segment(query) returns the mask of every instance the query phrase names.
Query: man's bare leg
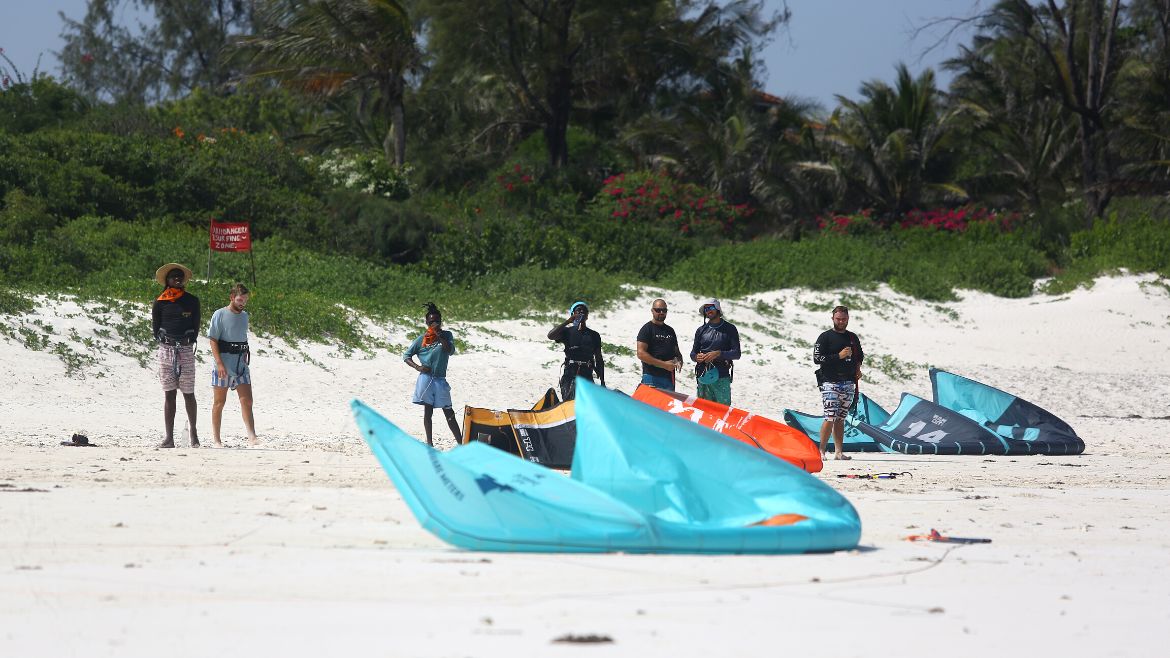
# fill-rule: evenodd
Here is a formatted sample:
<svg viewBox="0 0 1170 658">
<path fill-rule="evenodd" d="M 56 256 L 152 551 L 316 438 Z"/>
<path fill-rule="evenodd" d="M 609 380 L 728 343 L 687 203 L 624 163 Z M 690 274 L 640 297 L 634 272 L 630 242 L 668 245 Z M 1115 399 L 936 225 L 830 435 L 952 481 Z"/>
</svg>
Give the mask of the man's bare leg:
<svg viewBox="0 0 1170 658">
<path fill-rule="evenodd" d="M 177 405 L 176 401 L 177 395 L 177 390 L 164 391 L 164 417 L 165 437 L 164 442 L 158 447 L 163 448 L 174 448 L 174 422 L 177 409 Z"/>
<path fill-rule="evenodd" d="M 819 449 L 821 454 L 827 454 L 828 446 L 828 441 L 833 425 L 833 421 L 826 418 L 823 422 L 820 431 Z"/>
<path fill-rule="evenodd" d="M 200 443 L 198 437 L 196 424 L 197 422 L 197 411 L 196 398 L 194 393 L 190 394 L 183 393 L 184 397 L 186 412 L 188 417 L 190 433 L 190 446 L 194 448 L 200 447 Z"/>
<path fill-rule="evenodd" d="M 252 390 L 250 384 L 239 384 L 236 389 L 241 406 L 241 411 L 248 437 L 250 445 L 258 445 L 259 441 L 256 434 L 255 429 L 253 410 L 253 399 Z"/>
<path fill-rule="evenodd" d="M 213 442 L 216 447 L 222 447 L 221 435 L 222 413 L 224 407 L 226 403 L 227 391 L 227 387 L 220 387 L 212 386 L 213 398 L 211 409 L 211 421 L 213 437 Z"/>
<path fill-rule="evenodd" d="M 844 419 L 835 419 L 833 425 L 833 435 L 835 447 L 835 459 L 840 460 L 847 460 L 852 458 L 844 454 L 843 447 Z"/>
</svg>

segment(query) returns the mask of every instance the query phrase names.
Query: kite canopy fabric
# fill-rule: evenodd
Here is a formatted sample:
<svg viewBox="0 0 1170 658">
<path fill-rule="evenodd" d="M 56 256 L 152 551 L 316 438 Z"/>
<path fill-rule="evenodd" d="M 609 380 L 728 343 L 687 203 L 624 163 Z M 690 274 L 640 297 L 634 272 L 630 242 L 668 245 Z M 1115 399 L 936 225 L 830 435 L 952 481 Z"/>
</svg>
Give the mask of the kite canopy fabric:
<svg viewBox="0 0 1170 658">
<path fill-rule="evenodd" d="M 857 403 L 849 412 L 845 422 L 843 436 L 843 452 L 890 452 L 886 448 L 857 427 L 861 422 L 876 426 L 885 423 L 891 414 L 863 393 L 858 393 Z M 815 416 L 785 408 L 784 415 L 785 421 L 788 425 L 801 431 L 815 444 L 819 446 L 820 431 L 824 418 L 823 416 Z"/>
<path fill-rule="evenodd" d="M 989 431 L 980 424 L 959 413 L 904 392 L 900 404 L 887 421 L 879 426 L 862 423 L 856 425 L 857 429 L 890 450 L 907 454 L 972 455 L 1008 455 L 1009 447 L 1005 440 Z"/>
<path fill-rule="evenodd" d="M 946 408 L 956 411 L 977 422 L 1006 441 L 1012 454 L 1081 454 L 1084 450 L 1084 442 L 1067 423 L 1039 406 L 986 384 L 939 369 L 930 369 L 934 402 Z"/>
<path fill-rule="evenodd" d="M 852 549 L 860 538 L 860 521 L 852 505 L 833 489 L 795 467 L 748 446 L 727 440 L 710 430 L 584 381 L 577 381 L 577 421 L 580 432 L 571 478 L 475 442 L 443 454 L 416 440 L 358 401 L 351 403 L 361 433 L 421 524 L 444 541 L 471 550 L 562 552 L 788 553 Z"/>
<path fill-rule="evenodd" d="M 712 429 L 724 435 L 765 451 L 811 473 L 819 472 L 824 467 L 817 447 L 808 443 L 803 433 L 771 419 L 753 414 L 745 410 L 676 392 L 666 391 L 641 384 L 634 392 L 633 398 L 654 407 Z"/>
<path fill-rule="evenodd" d="M 527 461 L 551 468 L 568 469 L 572 462 L 577 433 L 575 419 L 575 400 L 569 400 L 541 410 L 508 410 L 508 415 L 520 454 Z"/>
<path fill-rule="evenodd" d="M 531 410 L 515 410 L 499 411 L 465 406 L 463 444 L 477 441 L 532 462 L 552 468 L 568 469 L 571 463 L 576 436 L 573 401 L 561 402 L 554 389 L 550 388 L 533 406 Z"/>
</svg>

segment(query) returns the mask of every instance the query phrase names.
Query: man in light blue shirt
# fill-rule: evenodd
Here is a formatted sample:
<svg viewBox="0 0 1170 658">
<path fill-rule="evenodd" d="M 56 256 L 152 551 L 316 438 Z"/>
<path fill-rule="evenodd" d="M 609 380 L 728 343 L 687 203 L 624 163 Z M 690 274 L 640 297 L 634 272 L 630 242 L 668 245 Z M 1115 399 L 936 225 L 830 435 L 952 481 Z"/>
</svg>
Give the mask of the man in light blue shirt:
<svg viewBox="0 0 1170 658">
<path fill-rule="evenodd" d="M 212 373 L 213 401 L 211 406 L 213 439 L 215 447 L 222 447 L 220 435 L 222 416 L 229 388 L 236 390 L 239 397 L 242 414 L 250 445 L 259 444 L 254 427 L 253 402 L 250 375 L 250 353 L 248 343 L 249 318 L 245 308 L 250 296 L 248 288 L 241 283 L 236 283 L 229 292 L 229 305 L 215 311 L 212 317 L 208 334 L 214 365 Z"/>
<path fill-rule="evenodd" d="M 427 330 L 415 339 L 403 356 L 404 362 L 419 372 L 412 401 L 424 407 L 423 425 L 428 445 L 433 446 L 432 425 L 432 415 L 435 407 L 441 407 L 458 446 L 462 438 L 452 407 L 451 390 L 446 378 L 448 358 L 455 352 L 454 335 L 441 327 L 441 313 L 433 303 L 427 302 L 425 319 Z M 420 364 L 413 361 L 417 354 Z"/>
</svg>

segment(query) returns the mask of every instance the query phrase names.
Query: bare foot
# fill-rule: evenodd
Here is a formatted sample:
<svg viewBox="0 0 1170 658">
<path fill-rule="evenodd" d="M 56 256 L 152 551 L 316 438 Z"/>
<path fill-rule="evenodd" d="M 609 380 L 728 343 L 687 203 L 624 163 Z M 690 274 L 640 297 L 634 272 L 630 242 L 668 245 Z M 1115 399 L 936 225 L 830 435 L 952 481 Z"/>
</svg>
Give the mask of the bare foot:
<svg viewBox="0 0 1170 658">
<path fill-rule="evenodd" d="M 165 441 L 158 446 L 160 448 L 175 448 L 175 444 L 173 438 L 169 438 L 164 440 Z"/>
<path fill-rule="evenodd" d="M 222 442 L 220 439 L 216 438 L 214 440 L 213 438 L 214 446 L 214 447 L 218 448 L 222 448 L 223 446 Z"/>
<path fill-rule="evenodd" d="M 249 438 L 249 444 L 253 446 L 261 445 L 260 444 L 260 440 L 256 437 L 254 436 Z"/>
<path fill-rule="evenodd" d="M 193 448 L 199 448 L 201 444 L 198 438 L 192 438 L 190 442 L 190 447 Z"/>
<path fill-rule="evenodd" d="M 850 456 L 843 453 L 837 452 L 834 457 L 835 460 L 849 460 L 853 459 Z"/>
</svg>

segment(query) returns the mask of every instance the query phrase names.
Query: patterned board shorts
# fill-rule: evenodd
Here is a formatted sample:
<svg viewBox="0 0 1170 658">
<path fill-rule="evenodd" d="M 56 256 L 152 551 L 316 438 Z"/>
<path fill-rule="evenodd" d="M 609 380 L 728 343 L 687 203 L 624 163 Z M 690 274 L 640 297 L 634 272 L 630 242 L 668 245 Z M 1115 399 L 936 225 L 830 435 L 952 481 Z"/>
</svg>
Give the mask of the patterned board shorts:
<svg viewBox="0 0 1170 658">
<path fill-rule="evenodd" d="M 417 404 L 440 408 L 452 408 L 452 403 L 450 385 L 444 377 L 435 377 L 428 373 L 420 373 L 417 380 L 412 402 Z"/>
<path fill-rule="evenodd" d="M 854 400 L 856 393 L 856 383 L 852 381 L 841 381 L 839 382 L 824 382 L 820 387 L 825 419 L 845 419 Z"/>
<path fill-rule="evenodd" d="M 159 380 L 164 391 L 180 390 L 183 394 L 193 394 L 195 383 L 195 361 L 193 347 L 189 345 L 183 346 L 173 346 L 160 344 L 158 349 L 157 356 L 159 371 Z M 178 363 L 176 368 L 176 354 Z"/>
</svg>

